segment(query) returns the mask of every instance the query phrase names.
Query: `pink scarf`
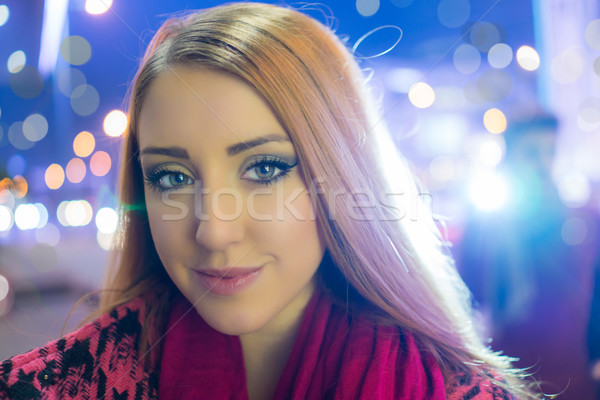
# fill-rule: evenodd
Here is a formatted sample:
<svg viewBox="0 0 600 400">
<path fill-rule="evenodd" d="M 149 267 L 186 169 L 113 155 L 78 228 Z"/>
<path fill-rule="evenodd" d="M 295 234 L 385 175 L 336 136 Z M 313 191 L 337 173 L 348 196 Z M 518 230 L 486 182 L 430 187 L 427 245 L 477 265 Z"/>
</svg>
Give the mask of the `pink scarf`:
<svg viewBox="0 0 600 400">
<path fill-rule="evenodd" d="M 445 389 L 441 370 L 431 356 L 419 350 L 414 339 L 410 334 L 395 327 L 377 325 L 358 317 L 351 323 L 343 310 L 333 304 L 324 292 L 317 290 L 305 310 L 296 340 L 275 392 L 274 400 L 291 399 L 295 400 L 316 399 L 445 399 Z M 164 344 L 159 385 L 159 396 L 161 400 L 214 399 L 248 400 L 242 349 L 239 338 L 220 333 L 205 323 L 195 310 L 183 315 L 193 306 L 181 295 L 174 304 L 169 318 L 168 331 Z"/>
</svg>

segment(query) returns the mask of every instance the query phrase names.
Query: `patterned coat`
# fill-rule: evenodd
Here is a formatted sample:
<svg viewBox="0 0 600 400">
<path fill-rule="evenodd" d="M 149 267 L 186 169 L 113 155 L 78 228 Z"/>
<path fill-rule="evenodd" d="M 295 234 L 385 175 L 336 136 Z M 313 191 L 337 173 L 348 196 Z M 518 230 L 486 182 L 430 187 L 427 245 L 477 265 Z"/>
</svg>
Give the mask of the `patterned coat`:
<svg viewBox="0 0 600 400">
<path fill-rule="evenodd" d="M 86 400 L 90 399 L 117 400 L 145 400 L 158 398 L 158 377 L 156 369 L 146 369 L 137 349 L 145 303 L 141 298 L 137 298 L 60 339 L 49 343 L 42 347 L 6 360 L 0 364 L 0 399 Z"/>
<path fill-rule="evenodd" d="M 0 400 L 31 400 L 35 399 L 52 400 L 145 400 L 158 398 L 159 371 L 156 352 L 151 353 L 151 363 L 144 363 L 146 355 L 139 356 L 137 348 L 145 310 L 144 299 L 137 298 L 60 339 L 49 343 L 42 347 L 6 360 L 0 364 Z M 481 380 L 462 375 L 456 377 L 453 382 L 446 382 L 446 390 L 447 398 L 453 400 L 515 400 L 513 397 L 500 388 Z"/>
</svg>

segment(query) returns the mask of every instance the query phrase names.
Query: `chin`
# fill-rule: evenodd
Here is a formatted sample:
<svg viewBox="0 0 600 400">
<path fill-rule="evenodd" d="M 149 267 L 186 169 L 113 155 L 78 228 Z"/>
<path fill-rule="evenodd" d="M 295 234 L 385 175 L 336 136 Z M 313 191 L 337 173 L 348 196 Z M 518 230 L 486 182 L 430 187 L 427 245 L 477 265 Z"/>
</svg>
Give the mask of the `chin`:
<svg viewBox="0 0 600 400">
<path fill-rule="evenodd" d="M 229 312 L 215 309 L 208 311 L 197 308 L 196 310 L 200 316 L 204 319 L 206 323 L 214 329 L 226 335 L 239 336 L 256 332 L 266 325 L 268 321 L 255 315 L 243 311 L 233 312 Z"/>
</svg>

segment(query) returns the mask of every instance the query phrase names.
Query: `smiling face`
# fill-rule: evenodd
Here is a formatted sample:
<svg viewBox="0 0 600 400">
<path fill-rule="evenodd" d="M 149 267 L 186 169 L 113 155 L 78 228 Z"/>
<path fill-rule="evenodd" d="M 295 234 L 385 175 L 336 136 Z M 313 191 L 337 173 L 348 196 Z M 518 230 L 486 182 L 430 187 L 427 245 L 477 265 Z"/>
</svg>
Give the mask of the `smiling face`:
<svg viewBox="0 0 600 400">
<path fill-rule="evenodd" d="M 145 180 L 145 200 L 153 240 L 161 261 L 174 283 L 210 326 L 226 334 L 243 335 L 271 326 L 281 328 L 296 321 L 314 290 L 314 276 L 323 256 L 325 248 L 318 232 L 310 197 L 300 173 L 294 146 L 268 106 L 250 86 L 230 75 L 209 69 L 179 66 L 158 78 L 150 88 L 140 114 L 139 129 L 140 158 Z"/>
</svg>

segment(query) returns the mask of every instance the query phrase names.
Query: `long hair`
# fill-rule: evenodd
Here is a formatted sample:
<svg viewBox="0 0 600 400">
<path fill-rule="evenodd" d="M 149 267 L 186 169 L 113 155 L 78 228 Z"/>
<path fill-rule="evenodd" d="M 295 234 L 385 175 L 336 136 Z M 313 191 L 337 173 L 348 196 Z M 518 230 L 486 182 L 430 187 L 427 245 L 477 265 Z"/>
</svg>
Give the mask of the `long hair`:
<svg viewBox="0 0 600 400">
<path fill-rule="evenodd" d="M 503 386 L 524 397 L 533 397 L 519 376 L 511 371 L 508 359 L 492 352 L 479 338 L 473 325 L 468 290 L 458 275 L 430 212 L 424 203 L 406 164 L 398 155 L 384 125 L 379 119 L 361 71 L 349 51 L 330 29 L 301 13 L 290 9 L 262 4 L 242 3 L 217 7 L 166 21 L 153 38 L 143 58 L 130 91 L 129 126 L 124 139 L 120 180 L 121 226 L 114 261 L 102 294 L 100 312 L 105 312 L 133 298 L 153 292 L 156 299 L 148 305 L 147 339 L 152 327 L 162 327 L 174 287 L 161 264 L 153 244 L 144 203 L 143 177 L 138 157 L 138 120 L 148 90 L 156 79 L 178 65 L 198 66 L 234 74 L 252 87 L 263 98 L 288 134 L 298 155 L 300 170 L 311 195 L 318 225 L 328 249 L 318 272 L 322 283 L 349 312 L 360 312 L 384 322 L 410 330 L 424 349 L 432 354 L 448 378 L 459 371 L 487 377 L 489 373 Z"/>
</svg>

